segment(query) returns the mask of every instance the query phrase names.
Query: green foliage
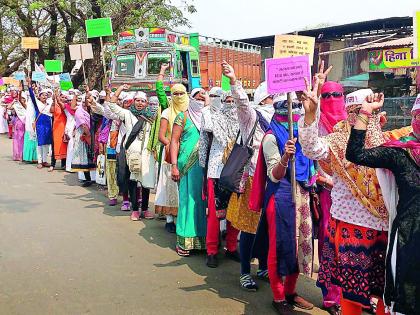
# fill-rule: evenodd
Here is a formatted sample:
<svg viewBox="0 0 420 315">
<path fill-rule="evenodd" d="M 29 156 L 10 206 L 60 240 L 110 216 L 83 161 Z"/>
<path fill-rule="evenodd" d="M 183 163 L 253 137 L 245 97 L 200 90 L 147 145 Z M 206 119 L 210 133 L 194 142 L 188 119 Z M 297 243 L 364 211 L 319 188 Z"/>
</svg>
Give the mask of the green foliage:
<svg viewBox="0 0 420 315">
<path fill-rule="evenodd" d="M 171 4 L 170 0 L 64 0 L 0 0 L 0 76 L 6 76 L 15 71 L 20 67 L 27 57 L 27 51 L 23 51 L 20 47 L 21 36 L 34 36 L 40 38 L 40 49 L 34 53 L 35 61 L 42 64 L 45 59 L 53 59 L 60 55 L 65 55 L 64 70 L 69 72 L 74 65 L 65 49 L 69 43 L 87 42 L 84 27 L 84 20 L 99 17 L 112 17 L 115 38 L 107 38 L 107 41 L 116 41 L 117 34 L 125 29 L 143 27 L 158 27 L 174 28 L 178 26 L 189 25 L 184 13 L 196 13 L 195 7 L 191 4 L 192 0 L 185 1 L 184 7 L 177 7 Z M 94 50 L 99 48 L 94 40 Z"/>
</svg>

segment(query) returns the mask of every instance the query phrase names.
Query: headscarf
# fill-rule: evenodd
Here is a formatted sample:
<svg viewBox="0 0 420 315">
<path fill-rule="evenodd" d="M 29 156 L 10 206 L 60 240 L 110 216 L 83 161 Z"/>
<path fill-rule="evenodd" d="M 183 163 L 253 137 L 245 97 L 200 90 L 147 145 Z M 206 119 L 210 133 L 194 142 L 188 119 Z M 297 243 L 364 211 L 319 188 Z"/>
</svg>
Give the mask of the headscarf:
<svg viewBox="0 0 420 315">
<path fill-rule="evenodd" d="M 265 81 L 261 83 L 260 84 L 255 91 L 254 96 L 254 104 L 256 105 L 260 105 L 264 100 L 270 96 L 270 93 L 268 93 L 267 88 L 267 82 Z"/>
<path fill-rule="evenodd" d="M 282 100 L 285 96 L 277 96 L 273 105 L 275 112 L 270 125 L 271 132 L 275 136 L 280 154 L 283 155 L 285 145 L 289 138 L 288 111 L 288 104 L 287 100 Z M 304 155 L 300 144 L 298 140 L 296 143 L 296 152 L 295 156 L 296 166 L 296 180 L 298 181 L 302 188 L 307 188 L 313 185 L 316 180 L 316 169 L 313 161 L 305 156 Z M 293 99 L 292 104 L 293 128 L 293 132 L 294 138 L 298 138 L 298 122 L 302 112 L 302 104 L 297 99 Z"/>
<path fill-rule="evenodd" d="M 203 89 L 201 88 L 196 88 L 192 90 L 191 93 L 191 97 L 193 98 Z"/>
<path fill-rule="evenodd" d="M 210 104 L 209 109 L 210 107 L 210 113 L 212 114 L 218 111 L 222 108 L 223 104 L 222 103 L 223 90 L 219 87 L 214 87 L 209 91 L 209 95 L 214 95 L 219 97 L 211 97 L 210 100 Z"/>
<path fill-rule="evenodd" d="M 201 127 L 202 114 L 202 110 L 204 107 L 204 103 L 203 101 L 199 101 L 193 98 L 190 98 L 188 110 L 188 113 L 189 117 L 194 124 L 199 131 Z"/>
<path fill-rule="evenodd" d="M 137 117 L 137 118 L 141 116 L 148 120 L 149 122 L 153 122 L 156 118 L 159 107 L 159 105 L 155 104 L 149 104 L 144 108 L 140 110 L 138 110 L 136 109 L 135 104 L 132 104 L 129 109 L 132 114 Z"/>
<path fill-rule="evenodd" d="M 75 127 L 78 128 L 83 125 L 87 125 L 90 130 L 90 114 L 82 107 L 84 106 L 78 106 L 78 107 L 75 112 Z"/>
<path fill-rule="evenodd" d="M 171 99 L 169 102 L 169 130 L 172 131 L 173 124 L 178 114 L 187 110 L 189 105 L 189 96 L 187 95 L 185 86 L 181 84 L 176 84 L 171 87 L 171 95 L 172 93 Z M 178 92 L 178 93 L 182 92 L 185 93 L 181 96 L 174 96 L 173 94 Z"/>
<path fill-rule="evenodd" d="M 415 118 L 416 115 L 420 114 L 420 94 L 419 94 L 413 107 L 412 112 L 411 110 L 413 116 L 412 120 L 411 125 L 414 131 L 407 136 L 402 137 L 397 140 L 391 140 L 384 144 L 384 146 L 389 147 L 401 148 L 407 150 L 411 158 L 415 161 L 418 166 L 420 166 L 420 121 Z"/>
<path fill-rule="evenodd" d="M 223 104 L 222 108 L 212 116 L 213 128 L 213 134 L 216 139 L 225 147 L 231 140 L 235 139 L 239 129 L 239 125 L 237 112 L 237 108 L 236 104 Z M 224 92 L 222 96 L 222 100 L 226 100 L 229 92 Z"/>
<path fill-rule="evenodd" d="M 342 96 L 338 97 L 331 96 L 327 98 L 321 98 L 320 105 L 320 121 L 328 133 L 333 133 L 333 127 L 340 121 L 347 120 L 347 113 L 345 109 L 345 103 L 344 94 Z M 335 92 L 344 93 L 343 88 L 341 84 L 331 81 L 327 81 L 322 87 L 321 91 L 321 95 L 324 93 L 330 93 Z"/>
<path fill-rule="evenodd" d="M 13 107 L 16 113 L 16 114 L 21 121 L 21 122 L 25 123 L 26 117 L 26 108 L 18 101 L 14 101 Z M 23 94 L 25 93 L 22 93 L 22 97 L 26 99 L 26 94 L 24 97 Z"/>
<path fill-rule="evenodd" d="M 156 160 L 158 160 L 158 156 L 159 150 L 158 150 L 160 142 L 159 141 L 159 135 L 161 110 L 159 105 L 159 101 L 157 96 L 152 96 L 150 97 L 149 98 L 149 106 L 156 106 L 158 107 L 157 114 L 155 121 L 153 122 L 148 143 L 147 145 L 147 149 L 151 152 L 156 153 Z"/>
</svg>

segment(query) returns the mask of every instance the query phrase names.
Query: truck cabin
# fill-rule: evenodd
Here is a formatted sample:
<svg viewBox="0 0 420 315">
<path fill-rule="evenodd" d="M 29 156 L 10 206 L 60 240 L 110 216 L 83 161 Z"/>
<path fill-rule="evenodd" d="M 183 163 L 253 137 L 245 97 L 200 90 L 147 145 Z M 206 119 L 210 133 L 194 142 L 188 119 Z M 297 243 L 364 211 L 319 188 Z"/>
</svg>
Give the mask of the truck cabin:
<svg viewBox="0 0 420 315">
<path fill-rule="evenodd" d="M 127 83 L 131 85 L 133 90 L 141 90 L 154 93 L 155 89 L 155 85 L 160 69 L 162 63 L 169 63 L 170 67 L 167 71 L 164 82 L 166 91 L 169 92 L 170 86 L 175 83 L 181 83 L 185 85 L 188 91 L 200 86 L 199 54 L 197 49 L 189 44 L 190 40 L 189 35 L 175 33 L 162 29 L 140 29 L 121 33 L 116 54 L 113 59 L 111 84 L 114 89 L 120 84 Z"/>
</svg>

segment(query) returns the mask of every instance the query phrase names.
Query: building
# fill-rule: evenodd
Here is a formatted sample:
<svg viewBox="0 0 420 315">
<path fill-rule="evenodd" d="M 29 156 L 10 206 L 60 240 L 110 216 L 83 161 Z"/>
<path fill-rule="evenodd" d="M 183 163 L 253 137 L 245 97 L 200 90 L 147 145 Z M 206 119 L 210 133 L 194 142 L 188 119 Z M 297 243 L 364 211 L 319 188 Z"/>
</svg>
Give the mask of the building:
<svg viewBox="0 0 420 315">
<path fill-rule="evenodd" d="M 384 91 L 387 98 L 393 98 L 389 109 L 394 117 L 407 116 L 406 108 L 412 99 L 399 100 L 394 97 L 415 96 L 420 90 L 420 63 L 413 62 L 411 52 L 413 41 L 413 17 L 394 17 L 308 30 L 293 32 L 291 34 L 315 37 L 314 65 L 311 72 L 315 72 L 321 59 L 325 61 L 325 64 L 335 66 L 327 79 L 342 83 L 347 92 L 368 86 L 379 91 Z M 240 39 L 239 41 L 260 46 L 262 47 L 262 60 L 273 57 L 273 52 L 275 35 L 254 38 Z M 264 63 L 262 75 L 264 78 Z"/>
</svg>

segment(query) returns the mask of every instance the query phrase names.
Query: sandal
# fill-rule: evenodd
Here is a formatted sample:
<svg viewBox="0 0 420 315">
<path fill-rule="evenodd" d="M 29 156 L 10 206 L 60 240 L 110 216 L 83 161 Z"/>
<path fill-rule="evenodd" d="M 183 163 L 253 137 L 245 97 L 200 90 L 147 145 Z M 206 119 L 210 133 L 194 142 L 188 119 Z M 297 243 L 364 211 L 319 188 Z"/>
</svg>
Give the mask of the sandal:
<svg viewBox="0 0 420 315">
<path fill-rule="evenodd" d="M 255 292 L 258 290 L 258 286 L 257 285 L 253 279 L 250 274 L 244 274 L 240 276 L 240 282 L 241 288 L 247 291 L 251 292 Z"/>
<path fill-rule="evenodd" d="M 295 293 L 296 294 L 286 295 L 286 300 L 290 305 L 300 309 L 308 310 L 312 310 L 314 307 L 315 306 L 311 303 L 307 301 L 302 297 Z"/>
</svg>

